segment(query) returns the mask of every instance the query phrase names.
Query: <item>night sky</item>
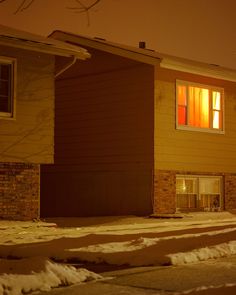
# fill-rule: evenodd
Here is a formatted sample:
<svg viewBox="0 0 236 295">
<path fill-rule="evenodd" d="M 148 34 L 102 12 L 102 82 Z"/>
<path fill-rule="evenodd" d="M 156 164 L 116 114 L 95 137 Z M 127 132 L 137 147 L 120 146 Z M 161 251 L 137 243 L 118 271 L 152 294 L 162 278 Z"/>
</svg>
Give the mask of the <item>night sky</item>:
<svg viewBox="0 0 236 295">
<path fill-rule="evenodd" d="M 177 56 L 210 63 L 236 69 L 236 0 L 103 0 L 95 7 L 90 12 L 90 26 L 85 13 L 78 13 L 74 10 L 68 9 L 68 7 L 76 7 L 76 0 L 35 0 L 33 4 L 27 10 L 14 14 L 22 0 L 8 0 L 0 5 L 0 23 L 9 26 L 39 34 L 46 35 L 50 34 L 53 30 L 58 29 L 93 37 L 95 36 L 104 38 L 110 41 L 114 41 L 119 43 L 137 46 L 139 41 L 146 41 L 147 47 L 156 51 Z M 81 0 L 85 4 L 89 4 L 94 2 L 94 0 Z"/>
</svg>

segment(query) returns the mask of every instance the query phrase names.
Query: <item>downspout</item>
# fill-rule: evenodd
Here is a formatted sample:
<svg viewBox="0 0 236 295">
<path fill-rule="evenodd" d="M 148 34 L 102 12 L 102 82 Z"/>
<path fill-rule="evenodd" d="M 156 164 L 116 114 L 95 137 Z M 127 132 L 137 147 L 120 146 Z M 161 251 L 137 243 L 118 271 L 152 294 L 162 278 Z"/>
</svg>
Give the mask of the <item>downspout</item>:
<svg viewBox="0 0 236 295">
<path fill-rule="evenodd" d="M 77 57 L 75 56 L 73 56 L 73 60 L 71 61 L 67 64 L 59 71 L 55 74 L 55 78 L 56 78 L 68 69 L 74 64 L 75 64 L 76 60 L 77 62 Z"/>
</svg>

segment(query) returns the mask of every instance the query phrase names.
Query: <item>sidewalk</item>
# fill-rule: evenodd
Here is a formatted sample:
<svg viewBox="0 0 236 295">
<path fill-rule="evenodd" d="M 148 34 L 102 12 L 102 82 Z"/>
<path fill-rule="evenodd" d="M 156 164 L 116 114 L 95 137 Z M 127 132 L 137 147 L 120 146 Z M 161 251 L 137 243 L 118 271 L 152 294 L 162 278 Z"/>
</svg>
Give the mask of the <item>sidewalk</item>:
<svg viewBox="0 0 236 295">
<path fill-rule="evenodd" d="M 235 294 L 236 286 L 236 256 L 229 258 L 225 258 L 191 265 L 172 267 L 146 267 L 136 268 L 119 271 L 103 273 L 102 275 L 108 279 L 101 281 L 95 282 L 58 289 L 53 290 L 49 293 L 40 293 L 40 295 L 78 295 L 95 295 L 99 294 L 106 295 L 116 295 L 120 294 L 125 295 L 147 295 L 151 294 L 160 295 L 187 294 L 191 295 L 195 294 L 202 295 L 231 295 Z"/>
</svg>

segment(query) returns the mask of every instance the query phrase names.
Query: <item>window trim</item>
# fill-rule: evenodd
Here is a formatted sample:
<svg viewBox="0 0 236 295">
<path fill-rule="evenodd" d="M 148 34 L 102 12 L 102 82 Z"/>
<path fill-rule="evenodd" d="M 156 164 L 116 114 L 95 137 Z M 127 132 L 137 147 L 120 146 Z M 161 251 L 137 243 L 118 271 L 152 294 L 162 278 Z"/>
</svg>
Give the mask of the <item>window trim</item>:
<svg viewBox="0 0 236 295">
<path fill-rule="evenodd" d="M 10 93 L 11 107 L 11 112 L 1 112 L 0 110 L 0 119 L 4 119 L 9 120 L 15 119 L 16 109 L 16 79 L 17 67 L 16 58 L 3 56 L 0 56 L 0 64 L 4 64 L 11 65 L 12 69 L 11 74 L 10 80 L 11 78 L 11 89 Z"/>
<path fill-rule="evenodd" d="M 176 108 L 175 112 L 176 122 L 176 129 L 178 130 L 193 131 L 210 133 L 225 134 L 225 111 L 224 88 L 216 86 L 205 84 L 177 79 L 176 81 L 175 90 L 175 94 Z M 182 85 L 189 86 L 197 87 L 207 89 L 211 91 L 217 91 L 221 93 L 222 120 L 222 127 L 221 129 L 197 127 L 192 126 L 188 125 L 179 125 L 178 122 L 178 99 L 177 94 L 178 96 L 177 89 L 178 85 Z M 209 114 L 211 119 L 212 118 L 212 114 L 211 112 L 213 111 L 212 106 Z M 210 102 L 210 105 L 212 105 L 212 102 Z M 188 111 L 188 106 L 187 109 Z"/>
</svg>

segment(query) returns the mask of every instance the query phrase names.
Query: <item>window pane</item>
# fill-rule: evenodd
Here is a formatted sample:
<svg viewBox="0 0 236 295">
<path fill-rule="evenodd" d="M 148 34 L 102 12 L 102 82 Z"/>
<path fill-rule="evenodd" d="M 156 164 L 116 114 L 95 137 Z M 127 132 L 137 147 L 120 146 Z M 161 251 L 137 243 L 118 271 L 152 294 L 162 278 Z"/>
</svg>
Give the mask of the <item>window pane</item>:
<svg viewBox="0 0 236 295">
<path fill-rule="evenodd" d="M 178 106 L 178 124 L 181 125 L 186 125 L 187 123 L 186 108 L 185 106 Z"/>
<path fill-rule="evenodd" d="M 219 92 L 213 91 L 212 94 L 212 106 L 213 110 L 221 110 L 221 93 Z"/>
<path fill-rule="evenodd" d="M 0 95 L 0 112 L 9 112 L 9 106 L 8 97 L 1 97 Z"/>
<path fill-rule="evenodd" d="M 176 179 L 176 193 L 179 194 L 184 193 L 184 188 L 183 190 L 184 186 L 184 179 Z"/>
<path fill-rule="evenodd" d="M 192 194 L 196 193 L 196 179 L 194 178 L 177 178 L 176 181 L 176 193 L 179 194 Z"/>
<path fill-rule="evenodd" d="M 185 106 L 187 105 L 186 92 L 186 86 L 182 86 L 178 85 L 178 91 L 177 95 L 178 99 L 178 105 Z"/>
<path fill-rule="evenodd" d="M 9 92 L 9 85 L 8 83 L 10 82 L 6 81 L 1 81 L 0 79 L 0 96 L 8 96 Z"/>
<path fill-rule="evenodd" d="M 11 65 L 7 64 L 5 65 L 0 65 L 0 80 L 9 80 L 10 72 Z"/>
<path fill-rule="evenodd" d="M 0 112 L 5 113 L 11 113 L 12 104 L 11 95 L 11 66 L 13 65 L 8 64 L 6 65 L 2 64 L 4 65 L 0 65 Z"/>
<path fill-rule="evenodd" d="M 196 127 L 198 127 L 209 128 L 209 91 L 210 90 L 197 87 L 194 87 L 190 86 L 189 89 L 189 125 Z"/>
<path fill-rule="evenodd" d="M 218 111 L 213 111 L 213 128 L 218 129 L 220 129 L 221 128 L 220 123 L 220 112 Z"/>
<path fill-rule="evenodd" d="M 220 192 L 220 179 L 218 178 L 200 178 L 199 181 L 199 193 L 202 194 L 219 194 Z"/>
<path fill-rule="evenodd" d="M 199 198 L 199 207 L 206 208 L 219 208 L 220 206 L 220 195 L 218 194 L 201 194 Z"/>
<path fill-rule="evenodd" d="M 197 195 L 195 194 L 177 194 L 176 203 L 176 207 L 182 209 L 193 209 L 197 207 Z"/>
</svg>

